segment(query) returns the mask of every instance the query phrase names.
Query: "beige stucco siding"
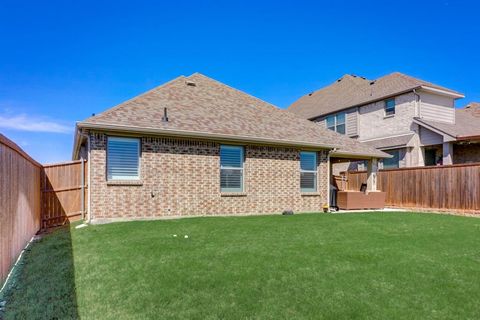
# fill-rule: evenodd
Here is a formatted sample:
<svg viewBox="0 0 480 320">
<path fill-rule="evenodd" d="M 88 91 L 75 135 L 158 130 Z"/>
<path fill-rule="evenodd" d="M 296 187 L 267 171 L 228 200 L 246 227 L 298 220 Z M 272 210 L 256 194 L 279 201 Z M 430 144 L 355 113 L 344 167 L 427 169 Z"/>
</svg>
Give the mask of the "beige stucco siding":
<svg viewBox="0 0 480 320">
<path fill-rule="evenodd" d="M 449 97 L 433 94 L 425 92 L 420 92 L 420 117 L 427 120 L 439 121 L 443 122 L 454 123 L 455 119 L 454 99 Z"/>
<path fill-rule="evenodd" d="M 415 115 L 415 98 L 413 93 L 408 93 L 395 97 L 396 106 L 395 111 L 395 115 L 391 117 L 386 117 L 384 109 L 385 101 L 379 101 L 363 106 L 359 108 L 359 139 L 362 140 L 385 137 L 412 132 L 412 128 L 414 127 L 412 120 Z"/>
</svg>

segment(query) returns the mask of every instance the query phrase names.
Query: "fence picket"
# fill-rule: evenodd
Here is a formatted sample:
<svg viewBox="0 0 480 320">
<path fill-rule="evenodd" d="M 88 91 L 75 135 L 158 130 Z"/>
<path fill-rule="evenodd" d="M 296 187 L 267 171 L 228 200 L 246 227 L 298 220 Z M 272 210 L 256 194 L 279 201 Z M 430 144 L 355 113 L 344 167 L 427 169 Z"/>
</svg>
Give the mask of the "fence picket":
<svg viewBox="0 0 480 320">
<path fill-rule="evenodd" d="M 396 169 L 380 170 L 378 174 L 378 189 L 386 192 L 386 205 L 391 207 L 428 209 L 446 211 L 456 211 L 468 213 L 480 213 L 480 163 L 463 164 L 444 166 L 407 168 Z M 363 171 L 355 172 L 351 171 L 345 173 L 347 180 L 347 188 L 351 190 L 360 190 L 361 184 L 366 182 L 367 178 L 367 173 Z"/>
</svg>

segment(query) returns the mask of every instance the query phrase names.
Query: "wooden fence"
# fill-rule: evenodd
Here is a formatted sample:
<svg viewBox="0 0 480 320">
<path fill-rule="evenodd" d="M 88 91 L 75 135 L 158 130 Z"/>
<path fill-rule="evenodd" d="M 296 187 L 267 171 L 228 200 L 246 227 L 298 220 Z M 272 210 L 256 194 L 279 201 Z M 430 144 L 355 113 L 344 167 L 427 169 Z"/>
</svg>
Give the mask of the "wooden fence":
<svg viewBox="0 0 480 320">
<path fill-rule="evenodd" d="M 386 206 L 405 208 L 414 208 L 445 211 L 455 211 L 469 213 L 480 213 L 480 163 L 466 164 L 443 166 L 409 168 L 380 170 L 377 177 L 378 189 L 386 192 Z M 345 172 L 348 190 L 359 190 L 362 183 L 366 182 L 367 175 L 366 172 Z"/>
<path fill-rule="evenodd" d="M 4 282 L 11 268 L 23 249 L 29 241 L 39 230 L 65 224 L 69 221 L 79 219 L 86 213 L 87 193 L 86 179 L 88 166 L 84 160 L 60 163 L 43 166 L 34 160 L 12 141 L 0 134 L 0 285 Z"/>
<path fill-rule="evenodd" d="M 47 228 L 65 224 L 66 222 L 80 219 L 86 211 L 87 197 L 87 190 L 86 179 L 88 167 L 86 161 L 81 160 L 47 165 L 44 164 L 41 179 L 42 201 L 42 227 Z"/>
<path fill-rule="evenodd" d="M 0 133 L 0 287 L 22 250 L 39 229 L 41 221 L 41 205 L 40 178 L 42 169 L 41 165 L 26 154 L 21 148 Z"/>
</svg>

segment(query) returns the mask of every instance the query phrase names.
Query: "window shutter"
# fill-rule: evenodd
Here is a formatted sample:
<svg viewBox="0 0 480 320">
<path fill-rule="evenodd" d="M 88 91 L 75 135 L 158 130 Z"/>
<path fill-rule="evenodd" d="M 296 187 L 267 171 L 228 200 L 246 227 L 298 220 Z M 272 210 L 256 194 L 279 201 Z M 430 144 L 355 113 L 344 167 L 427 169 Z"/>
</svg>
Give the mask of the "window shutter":
<svg viewBox="0 0 480 320">
<path fill-rule="evenodd" d="M 139 179 L 139 166 L 140 144 L 140 140 L 136 138 L 108 137 L 107 148 L 107 180 L 135 180 Z"/>
</svg>

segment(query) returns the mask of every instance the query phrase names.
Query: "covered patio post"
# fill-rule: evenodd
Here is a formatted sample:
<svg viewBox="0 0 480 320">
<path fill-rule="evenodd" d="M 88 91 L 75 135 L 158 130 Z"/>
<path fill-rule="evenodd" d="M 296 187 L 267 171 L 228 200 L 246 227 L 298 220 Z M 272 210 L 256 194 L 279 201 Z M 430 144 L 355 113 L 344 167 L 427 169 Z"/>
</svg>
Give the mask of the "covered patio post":
<svg viewBox="0 0 480 320">
<path fill-rule="evenodd" d="M 452 157 L 453 151 L 453 144 L 450 142 L 444 142 L 443 145 L 443 159 L 442 164 L 445 165 L 452 165 L 453 163 Z"/>
<path fill-rule="evenodd" d="M 367 192 L 376 192 L 377 190 L 377 182 L 378 164 L 378 160 L 377 158 L 373 158 L 368 161 L 367 170 Z"/>
</svg>

